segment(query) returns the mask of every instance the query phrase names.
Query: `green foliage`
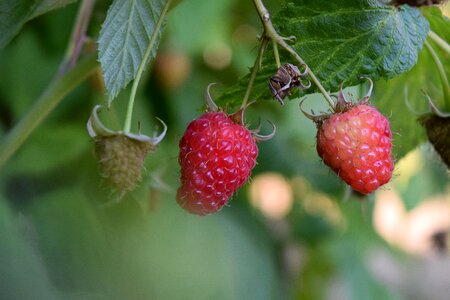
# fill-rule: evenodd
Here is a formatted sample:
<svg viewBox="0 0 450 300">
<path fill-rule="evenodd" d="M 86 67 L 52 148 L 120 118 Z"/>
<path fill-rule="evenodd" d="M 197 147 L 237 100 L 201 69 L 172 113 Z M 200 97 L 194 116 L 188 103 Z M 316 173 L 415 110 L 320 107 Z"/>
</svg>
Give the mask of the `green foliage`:
<svg viewBox="0 0 450 300">
<path fill-rule="evenodd" d="M 343 81 L 347 85 L 353 85 L 359 82 L 359 78 L 363 75 L 376 79 L 380 77 L 392 78 L 410 69 L 417 61 L 417 54 L 425 39 L 428 29 L 428 24 L 417 9 L 404 6 L 397 8 L 380 6 L 379 2 L 355 0 L 349 1 L 298 1 L 297 5 L 288 5 L 275 20 L 280 32 L 298 37 L 298 41 L 294 44 L 294 48 L 303 55 L 305 60 L 318 75 L 322 83 L 327 90 L 336 91 Z"/>
<path fill-rule="evenodd" d="M 41 174 L 49 170 L 51 170 L 74 161 L 88 149 L 90 144 L 88 140 L 85 139 L 86 129 L 82 126 L 72 123 L 61 124 L 50 126 L 43 126 L 37 130 L 35 134 L 31 136 L 23 150 L 18 153 L 14 160 L 14 164 L 12 164 L 8 171 L 16 173 Z M 51 149 L 42 146 L 44 145 L 52 145 Z M 78 141 L 75 143 L 72 141 Z"/>
<path fill-rule="evenodd" d="M 193 54 L 202 53 L 205 47 L 214 42 L 221 39 L 225 36 L 228 29 L 228 19 L 219 17 L 232 8 L 232 2 L 228 0 L 202 1 L 185 1 L 168 15 L 167 22 L 167 27 L 168 33 L 177 32 L 177 39 L 170 42 L 182 48 Z"/>
<path fill-rule="evenodd" d="M 382 6 L 379 2 L 373 1 L 352 0 L 344 1 L 314 1 L 305 0 L 286 4 L 283 8 L 273 19 L 279 33 L 284 36 L 296 36 L 296 41 L 292 46 L 301 56 L 318 77 L 325 89 L 333 92 L 338 90 L 342 82 L 347 86 L 358 84 L 361 76 L 367 76 L 375 80 L 381 77 L 386 78 L 393 78 L 412 68 L 417 61 L 418 53 L 422 46 L 428 31 L 428 24 L 418 9 L 407 6 L 403 6 L 398 9 L 390 6 Z M 273 51 L 267 51 L 265 57 L 262 68 L 258 74 L 250 98 L 259 100 L 268 99 L 272 97 L 267 86 L 269 78 L 275 74 L 276 70 L 274 63 Z M 242 100 L 249 78 L 248 74 L 236 84 L 225 91 L 220 100 L 235 103 Z M 296 63 L 293 58 L 282 52 L 282 62 Z M 316 88 L 310 88 L 305 93 L 317 92 Z"/>
<path fill-rule="evenodd" d="M 439 106 L 443 101 L 443 97 L 441 84 L 436 66 L 428 50 L 424 48 L 419 54 L 419 60 L 412 70 L 398 77 L 388 81 L 379 81 L 375 83 L 375 91 L 372 101 L 385 115 L 390 116 L 391 124 L 391 128 L 395 134 L 394 137 L 396 158 L 400 159 L 410 151 L 426 140 L 425 130 L 416 122 L 418 117 L 430 111 L 427 99 L 425 94 L 429 95 Z M 450 42 L 450 21 L 436 8 L 430 8 L 423 11 L 430 23 L 431 29 Z M 442 62 L 449 61 L 449 55 L 444 53 L 438 46 L 434 45 L 434 49 L 440 55 Z M 444 63 L 444 67 L 448 76 L 450 76 L 450 65 Z"/>
<path fill-rule="evenodd" d="M 450 19 L 447 17 L 442 15 L 442 13 L 437 7 L 433 7 L 422 11 L 430 24 L 431 30 L 439 36 L 446 42 L 450 45 Z M 448 80 L 450 77 L 450 64 L 447 62 L 450 61 L 450 55 L 448 52 L 444 52 L 431 38 L 429 41 L 439 58 L 443 66 Z M 445 95 L 441 92 L 436 91 L 435 87 L 439 86 L 442 90 L 442 84 L 437 82 L 433 80 L 427 88 L 427 93 L 429 88 L 434 90 L 429 92 L 434 102 L 438 107 L 443 108 L 444 106 L 444 99 Z M 434 67 L 433 70 L 437 73 L 437 67 L 435 63 L 433 63 Z M 450 92 L 447 90 L 447 97 Z M 446 100 L 450 102 L 450 99 Z"/>
<path fill-rule="evenodd" d="M 421 171 L 409 178 L 407 184 L 398 187 L 398 190 L 404 200 L 405 209 L 409 212 L 421 204 L 423 200 L 432 197 L 437 193 L 446 194 L 445 187 L 448 182 L 448 175 L 446 174 L 446 170 L 439 158 L 437 153 L 433 151 L 430 151 L 431 146 L 422 145 L 416 151 L 422 154 L 422 160 L 427 163 L 422 165 Z"/>
<path fill-rule="evenodd" d="M 5 0 L 0 3 L 0 48 L 5 47 L 20 30 L 25 23 L 30 20 L 49 11 L 59 8 L 76 1 L 77 0 Z"/>
<path fill-rule="evenodd" d="M 0 39 L 0 48 L 5 47 L 9 42 L 19 31 L 23 25 L 28 19 L 28 16 L 31 14 L 29 6 L 29 1 L 25 0 L 21 1 L 11 0 L 6 1 L 2 1 L 0 4 L 0 26 L 1 30 Z"/>
<path fill-rule="evenodd" d="M 51 282 L 46 273 L 46 269 L 43 261 L 37 248 L 36 232 L 31 221 L 23 215 L 17 216 L 10 208 L 7 204 L 6 199 L 0 195 L 0 234 L 2 238 L 0 245 L 0 282 L 0 298 L 5 299 L 57 299 L 56 294 Z"/>
<path fill-rule="evenodd" d="M 9 100 L 6 104 L 11 113 L 14 120 L 18 120 L 29 108 L 32 104 L 34 100 L 45 87 L 51 79 L 52 74 L 57 68 L 59 58 L 48 55 L 45 50 L 39 42 L 38 37 L 29 31 L 24 30 L 20 37 L 2 52 L 6 55 L 0 57 L 0 67 L 6 76 L 2 76 L 0 83 L 0 87 L 3 91 L 5 97 Z M 22 62 L 34 62 L 25 67 L 20 67 Z"/>
<path fill-rule="evenodd" d="M 29 18 L 30 19 L 37 17 L 44 14 L 48 12 L 65 6 L 74 2 L 79 1 L 77 0 L 39 0 L 34 2 L 38 3 L 33 11 L 33 12 Z"/>
<path fill-rule="evenodd" d="M 92 194 L 88 196 L 78 187 L 59 190 L 35 199 L 32 206 L 27 211 L 35 226 L 44 260 L 49 268 L 50 276 L 63 294 L 81 294 L 83 299 L 96 299 L 97 294 L 109 299 L 185 299 L 186 297 L 196 299 L 272 299 L 277 293 L 277 281 L 267 235 L 262 234 L 255 221 L 247 220 L 225 213 L 213 218 L 201 218 L 185 215 L 171 200 L 172 195 L 168 194 L 156 213 L 144 214 L 134 201 L 123 202 L 117 206 L 99 208 L 92 200 L 103 196 Z"/>
<path fill-rule="evenodd" d="M 134 79 L 137 74 L 139 67 L 142 63 L 148 64 L 150 60 L 146 62 L 142 61 L 152 35 L 157 34 L 155 45 L 152 50 L 152 58 L 156 55 L 157 47 L 161 32 L 155 33 L 155 26 L 161 14 L 165 1 L 161 0 L 115 0 L 109 9 L 98 40 L 99 46 L 99 60 L 101 64 L 105 83 L 109 97 L 109 104 L 114 99 L 122 88 L 126 87 L 129 82 Z"/>
<path fill-rule="evenodd" d="M 435 7 L 428 7 L 430 8 L 425 8 L 421 11 L 427 19 L 430 25 L 430 29 L 436 33 L 447 42 L 450 42 L 450 19 L 442 14 L 442 12 L 439 8 Z"/>
<path fill-rule="evenodd" d="M 395 79 L 387 81 L 380 80 L 375 83 L 374 94 L 372 97 L 372 103 L 385 115 L 389 117 L 394 140 L 394 151 L 396 160 L 400 159 L 413 149 L 426 140 L 425 131 L 417 122 L 417 118 L 422 114 L 428 111 L 428 103 L 425 96 L 422 91 L 425 85 L 431 86 L 430 82 L 436 82 L 439 75 L 430 68 L 433 62 L 427 50 L 423 49 L 419 55 L 419 63 L 409 72 Z"/>
</svg>

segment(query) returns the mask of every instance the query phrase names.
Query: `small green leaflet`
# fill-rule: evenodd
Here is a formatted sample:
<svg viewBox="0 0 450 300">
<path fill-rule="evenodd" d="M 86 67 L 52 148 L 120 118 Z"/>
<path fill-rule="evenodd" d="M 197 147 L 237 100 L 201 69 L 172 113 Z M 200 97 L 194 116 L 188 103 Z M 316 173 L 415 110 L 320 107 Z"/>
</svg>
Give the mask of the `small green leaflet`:
<svg viewBox="0 0 450 300">
<path fill-rule="evenodd" d="M 59 8 L 76 1 L 77 0 L 2 0 L 0 3 L 0 48 L 5 47 L 11 40 L 14 36 L 18 34 L 24 24 L 28 21 L 49 11 Z"/>
<path fill-rule="evenodd" d="M 272 20 L 279 34 L 285 36 L 296 36 L 296 42 L 291 45 L 301 56 L 317 76 L 325 88 L 332 92 L 337 91 L 342 83 L 346 86 L 359 84 L 361 76 L 368 76 L 375 80 L 381 78 L 393 78 L 411 69 L 417 62 L 418 53 L 422 47 L 428 31 L 429 25 L 418 9 L 407 6 L 396 7 L 381 5 L 380 1 L 360 0 L 344 0 L 340 1 L 318 0 L 296 0 L 285 5 Z M 250 98 L 259 100 L 272 98 L 267 86 L 268 80 L 276 71 L 273 51 L 269 50 L 265 54 L 262 68 L 258 74 Z M 242 100 L 249 79 L 248 75 L 233 86 L 218 100 L 234 103 Z M 296 63 L 292 57 L 281 51 L 281 57 L 282 63 Z M 317 91 L 314 86 L 305 92 L 310 93 Z"/>
<path fill-rule="evenodd" d="M 125 88 L 130 81 L 134 79 L 136 75 L 145 53 L 157 22 L 161 14 L 165 1 L 163 0 L 115 0 L 107 12 L 107 16 L 100 33 L 99 42 L 99 60 L 101 64 L 104 79 L 109 98 L 109 105 L 117 95 L 121 89 Z M 159 32 L 149 60 L 155 56 L 161 32 Z"/>
</svg>

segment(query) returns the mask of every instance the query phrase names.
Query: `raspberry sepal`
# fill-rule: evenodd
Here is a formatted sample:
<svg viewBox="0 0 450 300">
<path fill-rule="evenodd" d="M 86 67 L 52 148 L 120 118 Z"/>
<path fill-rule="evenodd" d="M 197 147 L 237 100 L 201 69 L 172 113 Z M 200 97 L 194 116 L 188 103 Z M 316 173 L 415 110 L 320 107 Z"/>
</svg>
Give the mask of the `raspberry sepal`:
<svg viewBox="0 0 450 300">
<path fill-rule="evenodd" d="M 158 119 L 163 125 L 163 129 L 162 133 L 154 137 L 147 136 L 140 133 L 136 134 L 120 131 L 114 131 L 106 127 L 101 121 L 98 115 L 101 109 L 100 105 L 95 106 L 87 123 L 87 130 L 90 136 L 94 140 L 95 146 L 95 154 L 98 160 L 100 169 L 101 176 L 107 180 L 115 191 L 119 192 L 120 199 L 126 193 L 133 190 L 142 179 L 142 171 L 145 160 L 149 153 L 153 152 L 165 136 L 167 131 L 167 127 L 163 121 Z"/>
</svg>

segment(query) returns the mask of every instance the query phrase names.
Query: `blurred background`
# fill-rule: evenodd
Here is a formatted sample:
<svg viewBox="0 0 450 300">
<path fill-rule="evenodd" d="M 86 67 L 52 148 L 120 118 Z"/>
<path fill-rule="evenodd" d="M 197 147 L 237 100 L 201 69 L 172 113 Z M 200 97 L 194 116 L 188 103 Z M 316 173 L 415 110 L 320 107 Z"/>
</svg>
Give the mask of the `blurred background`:
<svg viewBox="0 0 450 300">
<path fill-rule="evenodd" d="M 297 98 L 282 107 L 275 101 L 259 101 L 247 111 L 247 122 L 257 127 L 259 118 L 272 121 L 278 126 L 275 139 L 259 144 L 260 154 L 250 182 L 238 192 L 221 212 L 207 217 L 190 216 L 177 205 L 175 198 L 179 175 L 178 142 L 187 124 L 202 113 L 204 91 L 209 83 L 216 82 L 211 94 L 216 97 L 247 72 L 254 62 L 258 49 L 257 35 L 262 31 L 251 1 L 225 0 L 192 0 L 182 2 L 170 12 L 158 55 L 144 76 L 135 106 L 135 119 L 140 121 L 143 133 L 150 135 L 158 128 L 157 116 L 169 126 L 168 134 L 157 150 L 147 158 L 143 182 L 138 189 L 117 201 L 101 179 L 93 151 L 93 144 L 86 131 L 86 123 L 94 104 L 105 104 L 106 96 L 99 71 L 67 97 L 50 115 L 0 171 L 0 299 L 448 299 L 450 294 L 450 259 L 448 247 L 450 224 L 450 188 L 448 171 L 429 144 L 424 144 L 397 161 L 394 179 L 387 185 L 366 199 L 354 195 L 320 160 L 315 151 L 315 125 L 300 113 Z M 79 4 L 73 4 L 29 22 L 9 46 L 0 51 L 0 136 L 11 129 L 49 83 L 63 57 Z M 120 93 L 107 117 L 114 128 L 120 129 L 130 88 Z M 98 1 L 89 30 L 91 37 L 96 39 L 110 1 Z M 307 106 L 317 111 L 326 110 L 320 95 L 311 95 Z M 271 12 L 276 12 L 280 3 L 274 0 L 265 2 Z"/>
</svg>

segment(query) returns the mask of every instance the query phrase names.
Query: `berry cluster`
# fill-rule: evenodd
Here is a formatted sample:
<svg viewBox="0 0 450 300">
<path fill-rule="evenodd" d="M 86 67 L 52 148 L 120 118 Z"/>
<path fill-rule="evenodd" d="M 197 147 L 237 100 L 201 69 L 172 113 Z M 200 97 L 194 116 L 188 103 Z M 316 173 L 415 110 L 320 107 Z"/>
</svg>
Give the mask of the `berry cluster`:
<svg viewBox="0 0 450 300">
<path fill-rule="evenodd" d="M 251 131 L 243 125 L 243 113 L 248 106 L 231 115 L 222 112 L 212 100 L 208 90 L 207 95 L 208 112 L 191 122 L 188 126 L 179 143 L 179 163 L 181 168 L 180 185 L 176 196 L 178 204 L 190 213 L 204 216 L 219 211 L 230 199 L 237 190 L 247 182 L 256 163 L 258 152 L 256 141 L 269 139 L 275 134 L 275 130 L 268 136 L 260 136 L 257 130 Z M 333 171 L 355 190 L 363 194 L 371 193 L 391 179 L 394 166 L 392 155 L 392 137 L 389 121 L 372 106 L 368 105 L 370 93 L 355 105 L 345 99 L 341 89 L 332 114 L 319 116 L 312 116 L 304 112 L 306 116 L 314 120 L 318 126 L 317 139 L 317 153 Z M 141 171 L 145 158 L 164 137 L 166 130 L 157 138 L 112 131 L 103 126 L 98 117 L 99 107 L 95 107 L 88 123 L 88 131 L 95 141 L 97 155 L 99 159 L 102 174 L 119 192 L 123 193 L 133 190 L 141 178 Z M 287 83 L 285 91 L 294 88 Z"/>
<path fill-rule="evenodd" d="M 232 116 L 221 112 L 209 97 L 209 111 L 189 124 L 180 142 L 179 163 L 181 167 L 181 185 L 177 193 L 177 202 L 188 212 L 199 215 L 205 215 L 214 213 L 221 209 L 241 186 L 246 183 L 256 163 L 258 149 L 255 140 L 256 134 L 248 130 L 242 123 L 243 116 L 237 117 L 241 111 Z M 305 114 L 316 122 L 318 128 L 317 137 L 317 152 L 327 165 L 355 190 L 363 194 L 371 193 L 391 179 L 394 166 L 392 155 L 392 136 L 389 121 L 372 106 L 367 104 L 372 88 L 372 81 L 369 93 L 357 105 L 347 101 L 341 90 L 333 113 L 329 115 L 313 116 Z"/>
</svg>

